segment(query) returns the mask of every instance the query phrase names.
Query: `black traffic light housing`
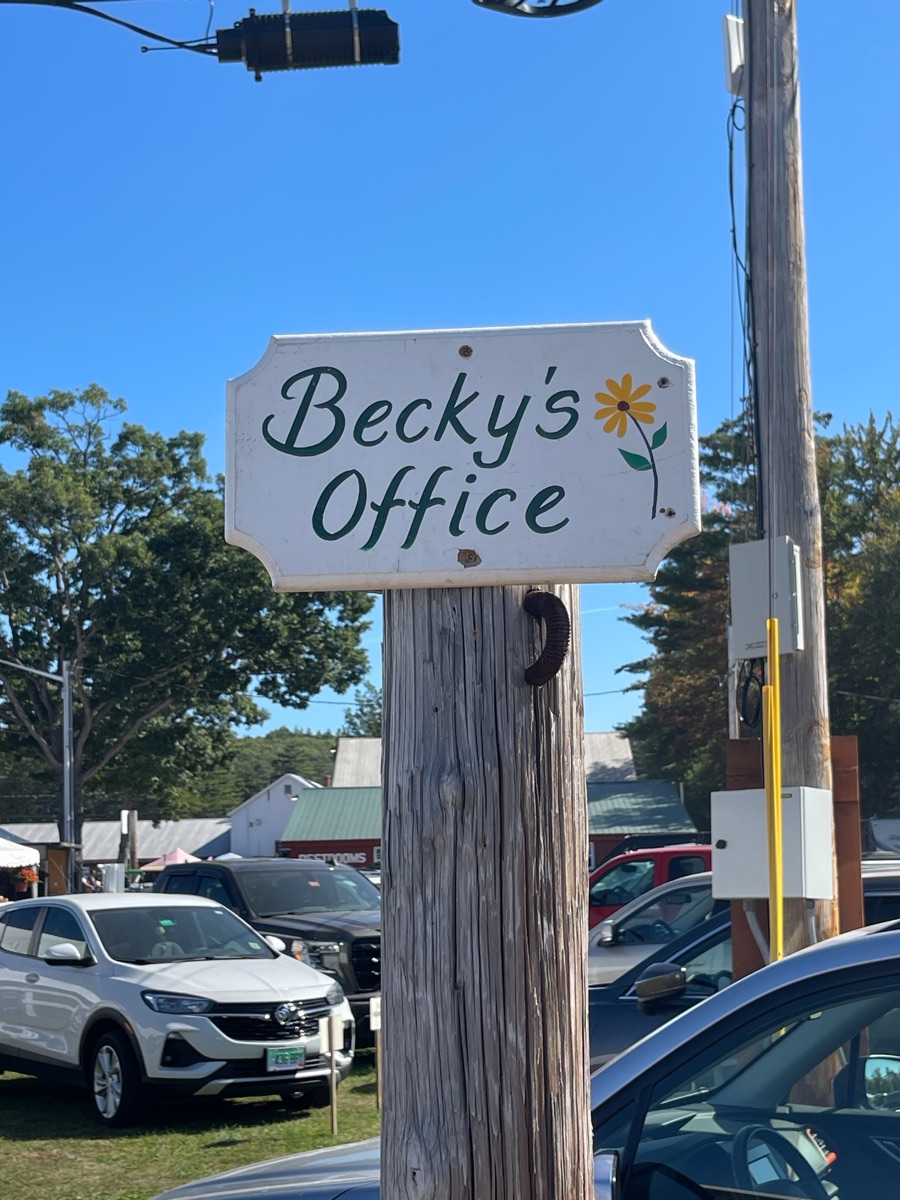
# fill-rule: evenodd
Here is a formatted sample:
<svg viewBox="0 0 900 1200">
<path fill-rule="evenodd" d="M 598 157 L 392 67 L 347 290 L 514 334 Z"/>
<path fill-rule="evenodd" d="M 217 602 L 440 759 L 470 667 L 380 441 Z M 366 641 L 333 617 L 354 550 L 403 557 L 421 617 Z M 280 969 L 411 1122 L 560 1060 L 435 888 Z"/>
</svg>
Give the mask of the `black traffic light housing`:
<svg viewBox="0 0 900 1200">
<path fill-rule="evenodd" d="M 353 10 L 349 11 L 289 13 L 273 15 L 257 15 L 254 10 L 230 29 L 216 31 L 216 51 L 219 62 L 243 62 L 259 79 L 264 72 L 282 70 L 374 64 L 392 65 L 399 62 L 399 26 L 382 10 Z"/>
</svg>

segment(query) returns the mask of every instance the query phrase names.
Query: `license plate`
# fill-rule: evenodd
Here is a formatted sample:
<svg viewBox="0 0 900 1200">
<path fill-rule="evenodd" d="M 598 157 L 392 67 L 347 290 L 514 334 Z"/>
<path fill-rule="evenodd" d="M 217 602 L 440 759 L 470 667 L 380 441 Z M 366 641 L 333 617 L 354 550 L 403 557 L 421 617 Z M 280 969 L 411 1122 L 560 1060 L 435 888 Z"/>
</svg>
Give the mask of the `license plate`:
<svg viewBox="0 0 900 1200">
<path fill-rule="evenodd" d="M 267 1067 L 268 1072 L 295 1071 L 303 1067 L 305 1062 L 305 1047 L 294 1047 L 292 1048 L 269 1048 L 266 1053 Z"/>
</svg>

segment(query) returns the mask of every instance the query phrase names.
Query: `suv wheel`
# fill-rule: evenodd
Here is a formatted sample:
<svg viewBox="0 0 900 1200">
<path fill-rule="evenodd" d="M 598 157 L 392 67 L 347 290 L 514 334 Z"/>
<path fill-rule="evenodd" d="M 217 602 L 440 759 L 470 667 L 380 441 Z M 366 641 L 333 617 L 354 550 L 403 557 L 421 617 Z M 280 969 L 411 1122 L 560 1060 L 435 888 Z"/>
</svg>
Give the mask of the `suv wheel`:
<svg viewBox="0 0 900 1200">
<path fill-rule="evenodd" d="M 141 1109 L 141 1081 L 137 1062 L 132 1048 L 124 1034 L 114 1030 L 102 1034 L 93 1047 L 90 1066 L 90 1082 L 97 1116 L 104 1125 L 122 1126 L 133 1122 Z"/>
</svg>

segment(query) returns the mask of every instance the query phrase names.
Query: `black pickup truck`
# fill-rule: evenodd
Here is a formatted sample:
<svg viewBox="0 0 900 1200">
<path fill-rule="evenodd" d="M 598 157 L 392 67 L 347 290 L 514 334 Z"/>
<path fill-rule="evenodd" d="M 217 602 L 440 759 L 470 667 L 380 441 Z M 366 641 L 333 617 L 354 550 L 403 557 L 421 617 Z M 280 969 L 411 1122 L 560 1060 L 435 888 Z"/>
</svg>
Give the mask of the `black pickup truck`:
<svg viewBox="0 0 900 1200">
<path fill-rule="evenodd" d="M 262 934 L 274 934 L 285 941 L 287 952 L 336 979 L 346 993 L 357 1023 L 357 1042 L 364 1045 L 369 1039 L 369 999 L 381 991 L 381 930 L 380 891 L 356 869 L 327 861 L 277 858 L 248 858 L 222 861 L 203 861 L 167 866 L 155 881 L 153 891 L 205 896 L 233 910 Z"/>
</svg>

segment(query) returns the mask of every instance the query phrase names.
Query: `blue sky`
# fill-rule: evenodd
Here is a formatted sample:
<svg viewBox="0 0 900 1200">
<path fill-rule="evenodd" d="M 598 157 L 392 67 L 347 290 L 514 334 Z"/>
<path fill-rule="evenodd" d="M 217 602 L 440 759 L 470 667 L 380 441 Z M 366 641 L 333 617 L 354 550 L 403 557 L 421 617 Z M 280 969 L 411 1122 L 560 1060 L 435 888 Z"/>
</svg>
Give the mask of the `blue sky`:
<svg viewBox="0 0 900 1200">
<path fill-rule="evenodd" d="M 466 0 L 389 0 L 384 6 L 400 25 L 401 65 L 276 74 L 257 84 L 244 68 L 179 51 L 141 52 L 145 39 L 83 14 L 17 4 L 0 5 L 3 265 L 0 293 L 0 387 L 34 395 L 96 383 L 128 401 L 130 419 L 170 435 L 181 428 L 204 432 L 211 469 L 224 469 L 225 381 L 255 364 L 273 333 L 435 328 L 650 319 L 664 345 L 696 360 L 701 434 L 735 411 L 741 391 L 740 352 L 734 314 L 721 18 L 730 0 L 608 0 L 582 14 L 532 21 L 484 12 Z M 814 405 L 844 423 L 887 414 L 896 394 L 898 128 L 895 90 L 900 7 L 895 0 L 808 0 L 799 6 L 804 162 Z M 582 635 L 587 729 L 610 729 L 638 708 L 615 668 L 644 654 L 643 642 L 619 618 L 646 594 L 639 585 L 591 585 L 582 591 Z M 179 39 L 198 37 L 248 14 L 238 0 L 137 0 L 104 7 L 116 15 Z M 339 725 L 346 702 L 329 694 L 301 712 L 275 713 L 271 723 L 324 730 Z M 378 620 L 367 643 L 380 682 Z"/>
</svg>

